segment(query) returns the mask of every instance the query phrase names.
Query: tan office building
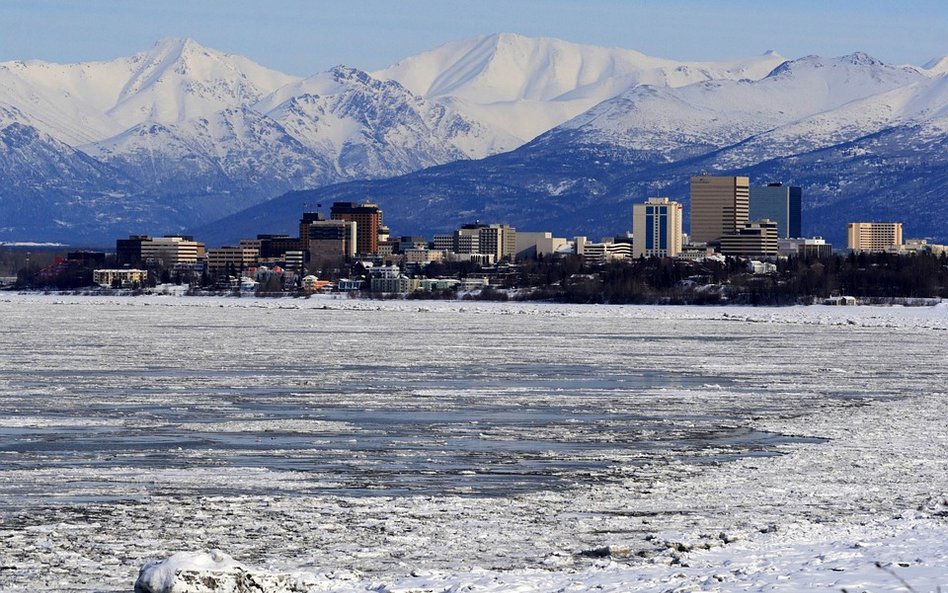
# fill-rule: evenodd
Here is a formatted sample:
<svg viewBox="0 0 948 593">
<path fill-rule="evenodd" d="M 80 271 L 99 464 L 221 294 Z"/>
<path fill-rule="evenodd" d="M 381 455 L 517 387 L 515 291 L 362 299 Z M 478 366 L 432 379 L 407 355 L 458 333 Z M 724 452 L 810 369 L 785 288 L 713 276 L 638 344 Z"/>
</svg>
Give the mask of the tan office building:
<svg viewBox="0 0 948 593">
<path fill-rule="evenodd" d="M 691 186 L 690 238 L 692 242 L 704 242 L 717 241 L 724 235 L 736 233 L 747 223 L 749 214 L 749 197 L 750 191 L 749 178 L 745 176 L 697 176 L 691 178 Z"/>
<path fill-rule="evenodd" d="M 256 266 L 259 249 L 243 242 L 240 246 L 226 246 L 208 249 L 206 253 L 208 273 L 212 276 L 216 276 L 232 270 L 235 274 L 244 269 Z"/>
<path fill-rule="evenodd" d="M 516 229 L 506 224 L 489 224 L 475 223 L 464 225 L 454 233 L 455 242 L 454 253 L 478 253 L 492 256 L 494 261 L 498 262 L 505 258 L 513 260 L 517 252 Z"/>
<path fill-rule="evenodd" d="M 724 235 L 720 240 L 720 252 L 724 255 L 750 257 L 769 257 L 778 255 L 778 223 L 767 219 L 750 222 L 743 225 L 737 232 Z"/>
<path fill-rule="evenodd" d="M 154 263 L 169 270 L 179 264 L 193 264 L 205 257 L 205 247 L 204 243 L 194 241 L 192 237 L 174 236 L 167 236 L 163 237 L 155 237 L 141 242 L 141 258 L 147 262 Z"/>
<path fill-rule="evenodd" d="M 855 222 L 848 224 L 848 248 L 857 251 L 885 251 L 901 247 L 903 242 L 902 229 L 902 223 L 888 222 Z"/>
</svg>

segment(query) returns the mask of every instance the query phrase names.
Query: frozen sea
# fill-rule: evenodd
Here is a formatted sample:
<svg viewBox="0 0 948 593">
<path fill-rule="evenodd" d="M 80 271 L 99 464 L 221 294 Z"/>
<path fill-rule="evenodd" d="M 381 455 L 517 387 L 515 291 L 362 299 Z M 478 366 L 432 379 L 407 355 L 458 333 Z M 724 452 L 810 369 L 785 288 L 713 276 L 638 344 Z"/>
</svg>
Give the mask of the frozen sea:
<svg viewBox="0 0 948 593">
<path fill-rule="evenodd" d="M 571 306 L 497 303 L 162 297 L 95 297 L 0 294 L 0 591 L 131 591 L 141 565 L 180 552 L 219 549 L 261 574 L 292 574 L 313 591 L 730 591 L 734 590 L 905 591 L 901 577 L 920 591 L 948 588 L 948 308 L 797 307 L 793 308 Z"/>
</svg>

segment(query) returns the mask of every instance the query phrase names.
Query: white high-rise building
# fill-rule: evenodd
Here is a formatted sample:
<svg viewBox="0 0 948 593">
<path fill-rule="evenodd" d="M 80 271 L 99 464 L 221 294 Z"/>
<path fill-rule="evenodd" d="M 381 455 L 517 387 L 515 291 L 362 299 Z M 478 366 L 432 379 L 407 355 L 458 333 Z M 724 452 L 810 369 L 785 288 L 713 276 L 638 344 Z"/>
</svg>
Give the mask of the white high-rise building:
<svg viewBox="0 0 948 593">
<path fill-rule="evenodd" d="M 677 202 L 671 201 L 666 197 L 653 197 L 648 199 L 643 203 L 633 205 L 633 242 L 632 257 L 676 257 L 682 249 L 682 205 Z"/>
</svg>

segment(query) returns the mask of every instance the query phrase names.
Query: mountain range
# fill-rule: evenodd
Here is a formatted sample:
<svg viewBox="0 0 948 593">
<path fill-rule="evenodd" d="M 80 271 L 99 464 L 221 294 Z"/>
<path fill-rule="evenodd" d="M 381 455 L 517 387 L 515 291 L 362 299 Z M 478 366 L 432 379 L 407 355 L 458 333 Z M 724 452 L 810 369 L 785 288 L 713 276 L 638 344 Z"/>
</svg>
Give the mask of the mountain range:
<svg viewBox="0 0 948 593">
<path fill-rule="evenodd" d="M 781 181 L 804 187 L 804 232 L 842 241 L 847 220 L 902 220 L 907 235 L 948 241 L 948 57 L 918 66 L 892 66 L 859 52 L 835 58 L 812 56 L 789 60 L 772 51 L 753 58 L 720 63 L 682 62 L 651 57 L 632 50 L 589 46 L 553 39 L 500 34 L 445 44 L 372 73 L 341 65 L 307 78 L 289 76 L 186 39 L 165 39 L 141 54 L 104 62 L 62 65 L 36 61 L 0 63 L 0 241 L 57 241 L 105 246 L 127 233 L 193 232 L 210 244 L 227 243 L 262 232 L 292 232 L 301 211 L 332 200 L 373 200 L 383 207 L 387 224 L 398 234 L 431 234 L 475 219 L 508 222 L 520 228 L 597 236 L 627 231 L 632 202 L 663 194 L 687 203 L 688 177 L 700 173 L 750 175 L 754 184 Z"/>
</svg>

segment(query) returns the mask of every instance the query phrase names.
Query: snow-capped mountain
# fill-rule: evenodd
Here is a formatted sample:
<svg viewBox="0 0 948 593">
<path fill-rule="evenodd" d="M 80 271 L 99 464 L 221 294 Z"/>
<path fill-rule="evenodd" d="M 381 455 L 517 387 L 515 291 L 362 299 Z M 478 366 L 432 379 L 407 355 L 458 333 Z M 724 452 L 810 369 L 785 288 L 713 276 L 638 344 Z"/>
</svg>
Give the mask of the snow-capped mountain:
<svg viewBox="0 0 948 593">
<path fill-rule="evenodd" d="M 382 81 L 354 68 L 338 66 L 329 71 L 283 87 L 256 104 L 254 108 L 278 122 L 303 144 L 333 162 L 338 177 L 348 179 L 394 175 L 464 158 L 479 158 L 518 145 L 505 134 L 497 134 L 441 105 L 416 96 L 396 81 Z"/>
<path fill-rule="evenodd" d="M 76 146 L 102 141 L 142 123 L 173 123 L 210 115 L 219 110 L 251 104 L 280 87 L 293 82 L 296 78 L 263 67 L 246 58 L 205 48 L 191 39 L 168 39 L 160 40 L 148 51 L 110 61 L 73 64 L 59 64 L 37 61 L 0 63 L 0 104 L 13 105 L 29 118 L 38 129 L 63 142 Z"/>
<path fill-rule="evenodd" d="M 850 128 L 850 135 L 880 128 L 868 126 L 870 120 L 891 122 L 891 111 L 882 108 L 868 111 L 864 109 L 870 98 L 902 88 L 902 95 L 912 95 L 932 80 L 915 68 L 889 66 L 860 53 L 828 59 L 813 56 L 784 62 L 760 80 L 710 80 L 675 88 L 646 85 L 636 87 L 602 103 L 560 126 L 556 132 L 581 137 L 589 144 L 610 144 L 632 150 L 655 151 L 668 160 L 714 148 L 722 148 L 762 134 L 771 141 L 756 142 L 748 163 L 733 162 L 737 166 L 803 150 L 811 150 L 845 138 L 845 134 L 828 132 L 853 119 L 843 113 L 858 111 L 867 126 Z M 804 121 L 826 123 L 822 131 L 815 125 L 807 126 L 815 134 L 801 137 L 804 142 L 791 145 L 778 141 L 780 128 L 798 126 Z M 853 109 L 861 100 L 863 109 Z"/>
<path fill-rule="evenodd" d="M 246 107 L 234 107 L 215 112 L 208 116 L 168 124 L 156 123 L 140 124 L 123 133 L 108 140 L 84 147 L 88 153 L 124 172 L 145 186 L 164 194 L 177 195 L 228 192 L 261 192 L 276 195 L 295 187 L 320 185 L 341 179 L 333 170 L 332 163 L 299 142 L 275 120 Z"/>
<path fill-rule="evenodd" d="M 720 80 L 761 79 L 785 60 L 772 50 L 759 57 L 728 63 L 681 62 L 651 57 L 633 50 L 583 45 L 550 38 L 532 38 L 510 33 L 504 33 L 449 43 L 429 52 L 411 57 L 373 75 L 382 79 L 396 80 L 420 96 L 441 101 L 473 119 L 483 122 L 499 130 L 507 130 L 526 142 L 601 102 L 639 85 L 675 88 L 703 81 Z"/>
<path fill-rule="evenodd" d="M 342 184 L 312 191 L 305 200 L 324 203 L 373 195 L 385 210 L 388 224 L 428 233 L 446 231 L 469 219 L 504 221 L 527 230 L 552 230 L 563 235 L 588 234 L 595 238 L 629 230 L 631 204 L 652 195 L 667 195 L 687 205 L 689 176 L 703 172 L 750 175 L 753 184 L 781 181 L 804 187 L 804 234 L 822 235 L 839 246 L 845 244 L 845 222 L 855 220 L 904 220 L 907 235 L 948 240 L 948 76 L 930 68 L 891 66 L 860 53 L 836 58 L 807 57 L 783 63 L 760 80 L 712 80 L 679 87 L 640 85 L 609 99 L 514 151 L 477 161 L 461 161 L 392 179 Z M 299 210 L 301 196 L 291 195 L 233 216 L 226 226 L 237 233 L 242 220 L 251 228 L 263 213 Z"/>
<path fill-rule="evenodd" d="M 122 177 L 146 199 L 156 198 L 188 214 L 189 223 L 209 220 L 295 188 L 312 187 L 349 179 L 396 175 L 457 159 L 476 158 L 519 145 L 509 134 L 496 133 L 440 104 L 418 97 L 394 81 L 380 81 L 359 70 L 342 66 L 304 80 L 264 68 L 245 58 L 205 48 L 191 40 L 164 39 L 147 52 L 106 62 L 64 65 L 33 61 L 0 64 L 0 129 L 15 123 L 36 130 L 57 143 L 43 154 L 48 155 L 61 147 L 60 162 L 79 154 Z M 24 178 L 33 170 L 46 170 L 21 159 L 0 173 L 0 181 Z M 77 192 L 97 180 L 90 172 L 90 179 L 76 185 Z M 102 214 L 89 211 L 85 217 L 92 224 Z M 194 203 L 215 203 L 213 209 L 193 208 Z"/>
<path fill-rule="evenodd" d="M 845 193 L 860 184 L 827 182 L 825 166 L 807 160 L 813 154 L 847 163 L 847 175 L 869 177 L 855 162 L 905 171 L 888 180 L 896 186 L 914 172 L 944 161 L 948 56 L 922 66 L 890 66 L 859 52 L 838 58 L 806 57 L 787 61 L 775 52 L 729 63 L 681 62 L 651 57 L 632 50 L 596 47 L 552 39 L 499 34 L 446 44 L 371 74 L 343 65 L 307 78 L 284 75 L 241 57 L 202 47 L 192 40 L 164 39 L 148 51 L 111 61 L 63 65 L 36 61 L 0 63 L 0 138 L 5 144 L 0 180 L 0 239 L 38 240 L 71 232 L 76 237 L 108 242 L 124 232 L 168 232 L 205 224 L 285 192 L 355 180 L 390 179 L 333 186 L 321 193 L 358 200 L 370 196 L 401 211 L 385 217 L 415 233 L 445 228 L 465 217 L 501 216 L 513 221 L 579 232 L 584 225 L 592 232 L 625 214 L 628 200 L 676 186 L 695 171 L 759 171 L 762 183 L 776 176 L 808 186 L 814 209 L 853 200 Z M 36 213 L 68 207 L 69 216 L 23 218 L 15 226 L 6 223 L 28 204 L 42 205 Z M 914 153 L 896 145 L 894 138 L 913 143 Z M 807 163 L 799 173 L 791 165 Z"/>
</svg>

